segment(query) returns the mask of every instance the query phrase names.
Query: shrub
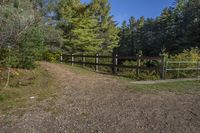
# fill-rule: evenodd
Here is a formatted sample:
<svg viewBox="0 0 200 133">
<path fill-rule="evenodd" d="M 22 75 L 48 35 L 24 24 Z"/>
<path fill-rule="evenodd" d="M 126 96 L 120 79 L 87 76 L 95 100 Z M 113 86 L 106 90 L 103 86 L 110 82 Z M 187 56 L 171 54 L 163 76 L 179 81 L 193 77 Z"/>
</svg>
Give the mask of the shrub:
<svg viewBox="0 0 200 133">
<path fill-rule="evenodd" d="M 176 61 L 199 61 L 200 59 L 200 49 L 198 48 L 190 48 L 192 49 L 187 49 L 185 50 L 181 53 L 177 54 L 173 56 L 170 56 L 169 60 Z"/>
<path fill-rule="evenodd" d="M 140 73 L 138 77 L 137 78 L 136 69 L 125 69 L 123 68 L 120 73 L 120 75 L 122 75 L 129 78 L 139 80 L 154 80 L 159 79 L 159 73 L 158 73 L 155 71 L 144 70 L 140 70 Z M 159 63 L 156 61 L 142 61 L 141 64 L 141 66 L 152 67 L 159 67 Z M 127 61 L 123 62 L 123 65 L 132 66 L 137 66 L 137 61 Z"/>
<path fill-rule="evenodd" d="M 58 62 L 60 58 L 61 52 L 59 51 L 53 52 L 49 50 L 45 52 L 44 51 L 43 58 L 44 60 L 52 62 Z"/>
</svg>

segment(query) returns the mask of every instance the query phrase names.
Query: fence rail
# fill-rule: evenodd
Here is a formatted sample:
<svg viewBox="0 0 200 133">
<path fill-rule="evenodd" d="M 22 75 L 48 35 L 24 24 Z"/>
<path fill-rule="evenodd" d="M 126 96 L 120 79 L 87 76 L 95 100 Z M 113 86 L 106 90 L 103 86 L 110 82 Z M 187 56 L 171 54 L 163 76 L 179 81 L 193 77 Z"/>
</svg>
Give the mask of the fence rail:
<svg viewBox="0 0 200 133">
<path fill-rule="evenodd" d="M 118 56 L 117 54 L 112 56 L 98 55 L 100 54 L 92 55 L 83 55 L 67 54 L 63 54 L 60 59 L 61 59 L 61 62 L 69 63 L 73 66 L 75 64 L 83 65 L 83 66 L 87 65 L 91 65 L 95 66 L 95 71 L 99 72 L 99 66 L 106 66 L 111 68 L 113 73 L 113 74 L 117 74 L 119 68 L 126 68 L 135 69 L 136 71 L 137 76 L 139 76 L 141 70 L 150 70 L 148 71 L 154 70 L 159 71 L 160 75 L 160 78 L 163 79 L 164 77 L 164 73 L 165 71 L 164 66 L 165 61 L 164 60 L 164 56 L 156 57 L 148 57 L 137 55 L 139 56 Z M 158 67 L 150 67 L 142 66 L 140 62 L 145 60 L 155 60 L 161 63 L 160 64 Z M 123 65 L 118 62 L 122 60 L 133 60 L 137 62 L 137 65 L 133 66 L 134 65 Z M 100 60 L 98 59 L 108 59 L 112 60 L 108 63 L 100 63 Z M 87 62 L 86 60 L 87 58 L 91 58 L 94 59 L 94 62 Z M 75 61 L 76 59 L 77 58 L 82 58 L 78 61 Z"/>
<path fill-rule="evenodd" d="M 180 71 L 196 71 L 197 77 L 199 77 L 200 71 L 200 61 L 167 61 L 165 67 L 165 74 L 170 71 L 174 71 L 177 72 L 177 77 L 178 79 L 180 75 Z M 172 66 L 176 66 L 174 67 L 170 67 L 170 65 Z M 187 67 L 182 65 L 188 65 Z"/>
</svg>

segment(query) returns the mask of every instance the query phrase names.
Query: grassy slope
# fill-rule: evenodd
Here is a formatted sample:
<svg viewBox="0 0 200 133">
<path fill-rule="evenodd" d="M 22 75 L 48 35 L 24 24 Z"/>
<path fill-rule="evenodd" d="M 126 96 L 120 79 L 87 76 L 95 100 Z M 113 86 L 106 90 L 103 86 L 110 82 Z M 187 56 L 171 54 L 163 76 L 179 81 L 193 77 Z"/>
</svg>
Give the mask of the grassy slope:
<svg viewBox="0 0 200 133">
<path fill-rule="evenodd" d="M 48 72 L 39 66 L 36 69 L 32 70 L 16 70 L 15 75 L 16 76 L 12 76 L 9 88 L 3 89 L 1 84 L 0 89 L 1 87 L 0 94 L 0 113 L 4 113 L 10 110 L 18 108 L 24 108 L 28 106 L 48 98 L 54 96 L 55 90 L 55 86 L 53 81 L 53 77 L 50 76 Z M 33 99 L 29 98 L 31 97 L 36 97 Z"/>
</svg>

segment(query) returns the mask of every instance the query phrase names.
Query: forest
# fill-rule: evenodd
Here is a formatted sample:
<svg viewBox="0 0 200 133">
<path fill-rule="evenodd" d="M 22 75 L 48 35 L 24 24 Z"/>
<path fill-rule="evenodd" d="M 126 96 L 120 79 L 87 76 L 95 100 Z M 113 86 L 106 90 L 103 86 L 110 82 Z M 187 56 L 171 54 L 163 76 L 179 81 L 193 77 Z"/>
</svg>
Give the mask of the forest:
<svg viewBox="0 0 200 133">
<path fill-rule="evenodd" d="M 161 54 L 176 55 L 183 52 L 183 51 L 192 49 L 199 55 L 200 39 L 200 0 L 176 0 L 172 6 L 164 8 L 161 15 L 155 18 L 146 18 L 142 16 L 137 20 L 133 15 L 128 21 L 124 21 L 122 25 L 121 25 L 116 22 L 111 14 L 111 6 L 108 0 L 93 0 L 89 3 L 83 3 L 79 0 L 4 0 L 0 2 L 0 62 L 1 66 L 8 66 L 20 68 L 33 68 L 35 60 L 42 60 L 55 61 L 59 57 L 61 53 L 92 53 L 109 54 L 116 53 L 125 56 L 135 56 L 140 53 L 146 56 L 158 56 Z"/>
</svg>

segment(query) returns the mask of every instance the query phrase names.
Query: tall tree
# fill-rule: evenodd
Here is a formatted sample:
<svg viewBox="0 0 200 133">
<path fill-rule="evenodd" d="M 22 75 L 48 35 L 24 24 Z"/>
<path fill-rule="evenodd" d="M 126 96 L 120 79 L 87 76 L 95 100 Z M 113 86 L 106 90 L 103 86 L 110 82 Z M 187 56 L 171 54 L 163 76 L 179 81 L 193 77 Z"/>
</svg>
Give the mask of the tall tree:
<svg viewBox="0 0 200 133">
<path fill-rule="evenodd" d="M 174 7 L 165 8 L 162 12 L 161 15 L 154 19 L 149 18 L 145 20 L 144 18 L 140 18 L 137 22 L 137 26 L 135 26 L 136 31 L 133 32 L 132 27 L 129 27 L 127 33 L 129 33 L 127 38 L 128 45 L 127 43 L 128 48 L 126 48 L 126 52 L 123 53 L 125 53 L 134 54 L 129 50 L 131 49 L 138 50 L 142 50 L 145 55 L 152 56 L 156 56 L 163 52 L 167 52 L 171 54 L 176 54 L 181 52 L 185 49 L 191 48 L 194 47 L 200 47 L 200 39 L 199 35 L 200 31 L 200 10 L 199 12 L 200 6 L 200 1 L 198 0 L 177 0 L 177 2 Z M 136 42 L 136 48 L 133 48 L 133 42 Z M 120 41 L 120 48 L 125 44 Z M 123 31 L 123 27 L 121 27 L 121 31 Z M 129 19 L 133 20 L 133 18 Z M 131 23 L 134 21 L 129 22 Z M 118 50 L 121 51 L 120 49 Z"/>
<path fill-rule="evenodd" d="M 101 46 L 103 52 L 112 52 L 113 48 L 118 46 L 119 39 L 118 35 L 119 31 L 115 24 L 115 23 L 112 16 L 110 16 L 110 10 L 111 8 L 109 3 L 108 0 L 92 0 L 92 3 L 90 4 L 90 8 L 92 15 L 96 17 L 98 20 L 98 25 L 100 29 L 99 30 L 99 38 L 104 40 Z"/>
<path fill-rule="evenodd" d="M 96 17 L 92 15 L 87 5 L 82 4 L 79 0 L 70 0 L 66 1 L 61 1 L 59 11 L 59 15 L 61 19 L 64 19 L 64 22 L 61 27 L 65 32 L 65 48 L 67 51 L 74 52 L 99 52 L 101 48 L 100 44 L 101 45 L 103 41 L 103 39 L 99 38 L 99 32 L 98 21 Z"/>
</svg>

